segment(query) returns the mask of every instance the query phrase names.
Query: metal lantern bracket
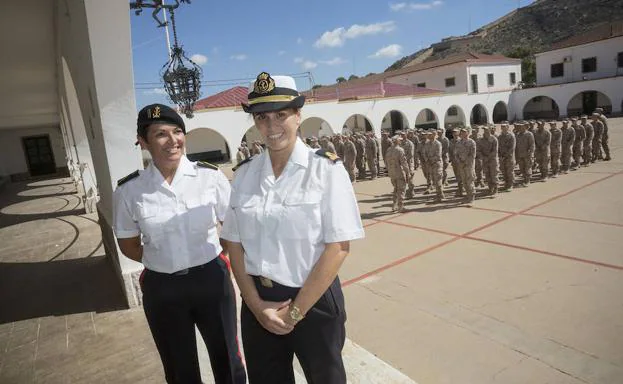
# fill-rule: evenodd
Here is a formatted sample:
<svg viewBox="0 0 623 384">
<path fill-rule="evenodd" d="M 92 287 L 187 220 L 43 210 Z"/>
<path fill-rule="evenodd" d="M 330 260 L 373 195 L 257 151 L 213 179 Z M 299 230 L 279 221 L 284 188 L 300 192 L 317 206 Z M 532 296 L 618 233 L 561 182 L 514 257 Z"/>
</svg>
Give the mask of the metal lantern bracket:
<svg viewBox="0 0 623 384">
<path fill-rule="evenodd" d="M 187 57 L 178 41 L 175 20 L 174 10 L 179 6 L 180 2 L 185 3 L 190 3 L 190 0 L 176 0 L 175 4 L 167 5 L 163 4 L 163 0 L 155 0 L 149 4 L 141 0 L 130 4 L 131 9 L 136 9 L 135 14 L 140 14 L 143 8 L 155 8 L 151 16 L 157 21 L 159 27 L 164 27 L 169 23 L 160 21 L 157 15 L 161 10 L 168 11 L 173 32 L 174 40 L 169 60 L 163 66 L 160 72 L 164 85 L 165 90 L 171 101 L 179 106 L 180 110 L 189 118 L 193 118 L 193 106 L 200 96 L 200 91 L 202 71 L 198 65 Z"/>
</svg>

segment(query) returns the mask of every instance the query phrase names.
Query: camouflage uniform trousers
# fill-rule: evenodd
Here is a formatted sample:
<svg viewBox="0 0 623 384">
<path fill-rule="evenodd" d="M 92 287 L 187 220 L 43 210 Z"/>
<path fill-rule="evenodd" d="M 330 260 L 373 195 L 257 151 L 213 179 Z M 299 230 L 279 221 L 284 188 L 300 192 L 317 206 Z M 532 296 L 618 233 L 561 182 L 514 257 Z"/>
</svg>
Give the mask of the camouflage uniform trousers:
<svg viewBox="0 0 623 384">
<path fill-rule="evenodd" d="M 427 188 L 430 188 L 431 186 L 431 182 L 429 172 L 424 160 L 423 159 L 420 154 L 420 163 L 422 172 L 424 177 L 426 181 Z"/>
<path fill-rule="evenodd" d="M 355 164 L 358 171 L 358 178 L 361 179 L 365 178 L 366 171 L 365 166 L 365 160 L 363 155 L 358 154 L 356 158 Z"/>
<path fill-rule="evenodd" d="M 478 186 L 482 185 L 483 173 L 483 168 L 482 159 L 478 156 L 475 160 L 475 165 L 476 185 L 478 185 Z"/>
<path fill-rule="evenodd" d="M 602 136 L 601 145 L 602 148 L 605 155 L 605 158 L 608 159 L 610 158 L 609 141 L 608 133 L 604 132 Z"/>
<path fill-rule="evenodd" d="M 599 160 L 603 159 L 602 152 L 601 154 L 602 144 L 602 140 L 599 138 L 594 138 L 592 144 L 592 160 L 593 162 L 599 159 Z"/>
<path fill-rule="evenodd" d="M 356 181 L 356 177 L 355 166 L 354 162 L 350 162 L 352 163 L 344 163 L 344 165 L 350 178 L 351 182 L 355 182 Z"/>
<path fill-rule="evenodd" d="M 449 165 L 449 161 L 447 159 L 443 158 L 442 175 L 442 183 L 445 187 L 447 184 L 447 170 Z"/>
<path fill-rule="evenodd" d="M 531 177 L 532 173 L 532 159 L 531 155 L 526 157 L 521 157 L 517 159 L 517 161 L 519 165 L 520 172 L 523 178 L 523 183 L 526 184 L 530 184 Z"/>
<path fill-rule="evenodd" d="M 571 162 L 572 152 L 571 150 L 564 150 L 563 148 L 561 155 L 561 162 L 562 166 L 561 167 L 561 171 L 566 172 L 570 169 Z"/>
<path fill-rule="evenodd" d="M 453 173 L 454 173 L 457 184 L 457 195 L 460 196 L 463 194 L 463 190 L 464 190 L 462 181 L 460 177 L 460 174 L 458 165 L 456 161 L 452 161 L 451 166 L 452 164 Z"/>
<path fill-rule="evenodd" d="M 415 186 L 413 182 L 413 181 L 415 174 L 415 170 L 412 165 L 413 164 L 409 164 L 409 171 L 410 169 L 409 175 L 407 175 L 406 197 L 408 198 L 412 198 L 414 193 Z"/>
<path fill-rule="evenodd" d="M 587 165 L 592 162 L 593 152 L 592 144 L 592 140 L 586 140 L 583 144 L 583 156 L 584 162 L 583 164 Z"/>
<path fill-rule="evenodd" d="M 500 159 L 500 167 L 504 182 L 504 188 L 508 189 L 512 188 L 514 184 L 514 173 L 515 161 L 514 156 L 508 156 Z"/>
<path fill-rule="evenodd" d="M 498 189 L 497 181 L 498 167 L 498 163 L 496 157 L 491 159 L 482 159 L 484 178 L 489 190 L 492 193 L 497 193 L 497 187 Z"/>
<path fill-rule="evenodd" d="M 578 142 L 574 143 L 573 148 L 573 153 L 574 165 L 575 167 L 579 167 L 581 163 L 581 159 L 583 152 L 583 142 L 579 141 L 581 142 Z"/>
<path fill-rule="evenodd" d="M 549 175 L 549 167 L 550 157 L 548 152 L 539 152 L 534 154 L 538 165 L 541 179 L 546 179 Z"/>
<path fill-rule="evenodd" d="M 560 165 L 561 153 L 558 151 L 552 151 L 551 153 L 550 160 L 552 175 L 558 175 L 560 171 Z"/>
<path fill-rule="evenodd" d="M 427 163 L 428 172 L 432 183 L 432 185 L 435 189 L 438 201 L 444 197 L 443 190 L 442 181 L 443 175 L 442 162 L 436 161 L 437 162 Z"/>
<path fill-rule="evenodd" d="M 368 156 L 367 159 L 368 168 L 370 171 L 370 176 L 373 180 L 374 179 L 378 176 L 378 172 L 377 163 L 376 157 L 370 156 Z"/>
<path fill-rule="evenodd" d="M 393 209 L 396 210 L 396 209 L 400 210 L 403 208 L 406 188 L 406 184 L 404 179 L 400 178 L 392 178 L 391 180 L 394 190 L 392 195 L 393 199 Z"/>
<path fill-rule="evenodd" d="M 469 202 L 474 202 L 474 187 L 475 189 L 474 183 L 475 175 L 474 168 L 470 166 L 465 164 L 459 163 L 457 166 L 459 173 L 459 177 L 461 180 L 465 189 L 466 194 Z"/>
</svg>

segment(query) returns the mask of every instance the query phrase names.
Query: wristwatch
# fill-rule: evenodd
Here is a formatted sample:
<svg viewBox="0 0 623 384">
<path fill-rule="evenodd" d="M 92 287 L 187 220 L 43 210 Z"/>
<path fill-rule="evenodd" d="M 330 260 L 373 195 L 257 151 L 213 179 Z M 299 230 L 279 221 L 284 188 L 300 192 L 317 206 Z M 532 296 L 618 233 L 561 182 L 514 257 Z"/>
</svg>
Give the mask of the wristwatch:
<svg viewBox="0 0 623 384">
<path fill-rule="evenodd" d="M 293 304 L 291 304 L 289 308 L 289 315 L 292 320 L 296 322 L 302 321 L 301 320 L 305 317 L 302 313 L 300 309 L 300 308 Z"/>
</svg>

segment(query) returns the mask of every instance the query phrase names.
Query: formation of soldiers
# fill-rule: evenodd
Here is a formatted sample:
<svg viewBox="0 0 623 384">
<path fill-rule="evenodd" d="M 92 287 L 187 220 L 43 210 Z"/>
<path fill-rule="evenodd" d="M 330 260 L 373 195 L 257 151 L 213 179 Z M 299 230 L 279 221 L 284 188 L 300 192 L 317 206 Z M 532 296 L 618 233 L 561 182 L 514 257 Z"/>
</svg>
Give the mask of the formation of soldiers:
<svg viewBox="0 0 623 384">
<path fill-rule="evenodd" d="M 257 140 L 252 142 L 249 146 L 246 141 L 242 141 L 241 145 L 238 149 L 236 156 L 236 164 L 240 163 L 246 159 L 259 154 L 264 151 L 264 147 L 260 141 Z"/>
<path fill-rule="evenodd" d="M 382 131 L 380 140 L 371 132 L 305 138 L 305 145 L 335 153 L 341 158 L 352 182 L 368 178 L 375 179 L 385 173 L 390 179 L 393 186 L 393 211 L 404 211 L 404 200 L 413 198 L 415 193 L 414 177 L 416 171 L 420 168 L 426 182 L 424 196 L 434 193 L 437 204 L 445 199 L 445 190 L 448 186 L 448 167 L 452 167 L 457 187 L 455 197 L 464 197 L 464 201 L 469 207 L 474 202 L 476 189 L 485 189 L 485 195 L 496 197 L 498 190 L 510 191 L 515 187 L 517 174 L 520 186 L 527 187 L 532 182 L 534 172 L 542 182 L 599 160 L 611 160 L 608 142 L 608 121 L 600 107 L 590 116 L 573 117 L 549 122 L 541 120 L 518 121 L 510 124 L 506 120 L 500 124 L 501 132 L 496 132 L 496 125 L 477 126 L 452 129 L 452 139 L 447 138 L 445 129 L 411 129 L 396 132 L 391 138 L 388 132 Z M 236 157 L 238 162 L 262 152 L 264 148 L 259 141 L 253 141 L 249 147 L 243 142 Z M 381 156 L 386 169 L 379 167 Z"/>
<path fill-rule="evenodd" d="M 474 201 L 476 188 L 485 188 L 485 195 L 495 197 L 499 189 L 510 192 L 516 184 L 515 176 L 519 175 L 519 185 L 526 187 L 532 182 L 534 172 L 542 182 L 599 160 L 607 161 L 611 159 L 608 143 L 608 123 L 602 109 L 598 108 L 590 117 L 584 116 L 561 120 L 561 128 L 558 121 L 519 121 L 512 124 L 501 122 L 501 132 L 497 133 L 495 125 L 452 129 L 452 139 L 445 138 L 445 130 L 409 130 L 401 132 L 390 138 L 384 132 L 381 143 L 384 161 L 393 186 L 393 211 L 404 211 L 404 200 L 413 197 L 413 175 L 420 166 L 427 185 L 424 194 L 435 193 L 435 202 L 442 202 L 445 197 L 444 188 L 448 187 L 447 167 L 451 164 L 457 185 L 456 197 L 464 197 L 464 202 L 470 207 Z"/>
</svg>

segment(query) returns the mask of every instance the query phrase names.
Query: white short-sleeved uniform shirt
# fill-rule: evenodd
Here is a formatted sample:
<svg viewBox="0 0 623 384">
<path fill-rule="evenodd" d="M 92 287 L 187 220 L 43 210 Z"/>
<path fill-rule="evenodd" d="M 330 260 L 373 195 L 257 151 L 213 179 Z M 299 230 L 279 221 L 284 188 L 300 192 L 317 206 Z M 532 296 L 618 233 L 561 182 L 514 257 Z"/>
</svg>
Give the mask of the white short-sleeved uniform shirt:
<svg viewBox="0 0 623 384">
<path fill-rule="evenodd" d="M 221 171 L 199 166 L 183 156 L 171 184 L 167 183 L 160 172 L 152 163 L 137 177 L 119 186 L 115 191 L 113 197 L 114 202 L 113 223 L 114 232 L 117 238 L 128 238 L 142 235 L 143 255 L 142 262 L 146 268 L 157 272 L 170 273 L 206 263 L 217 257 L 222 250 L 217 231 L 217 223 L 223 221 L 228 207 L 231 188 L 228 180 Z"/>
<path fill-rule="evenodd" d="M 357 203 L 349 177 L 341 162 L 334 162 L 318 154 L 298 140 L 287 164 L 279 178 L 275 179 L 267 150 L 237 170 L 233 183 L 230 204 L 220 237 L 243 244 L 246 273 L 252 275 L 264 276 L 289 287 L 301 287 L 324 250 L 326 243 L 340 242 L 364 238 L 364 233 Z"/>
</svg>

